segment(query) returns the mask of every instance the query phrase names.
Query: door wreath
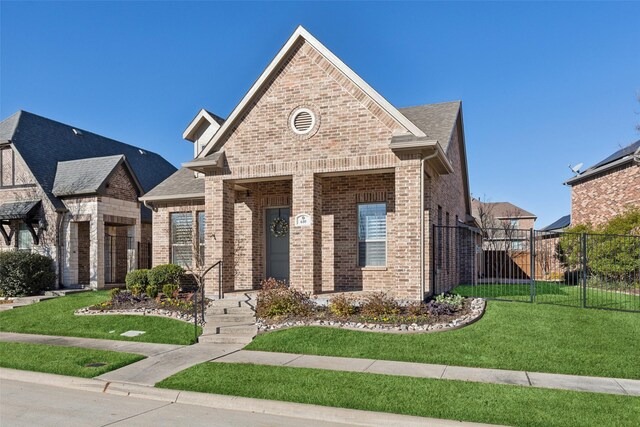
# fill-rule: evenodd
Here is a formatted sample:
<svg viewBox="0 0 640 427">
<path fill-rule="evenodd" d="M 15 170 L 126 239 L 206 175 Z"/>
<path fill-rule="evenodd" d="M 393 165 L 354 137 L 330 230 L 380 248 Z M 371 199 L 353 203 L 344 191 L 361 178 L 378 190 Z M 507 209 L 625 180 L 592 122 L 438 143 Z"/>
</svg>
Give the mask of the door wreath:
<svg viewBox="0 0 640 427">
<path fill-rule="evenodd" d="M 289 232 L 289 223 L 283 218 L 278 217 L 273 219 L 270 225 L 270 230 L 273 236 L 279 238 L 287 236 Z"/>
</svg>

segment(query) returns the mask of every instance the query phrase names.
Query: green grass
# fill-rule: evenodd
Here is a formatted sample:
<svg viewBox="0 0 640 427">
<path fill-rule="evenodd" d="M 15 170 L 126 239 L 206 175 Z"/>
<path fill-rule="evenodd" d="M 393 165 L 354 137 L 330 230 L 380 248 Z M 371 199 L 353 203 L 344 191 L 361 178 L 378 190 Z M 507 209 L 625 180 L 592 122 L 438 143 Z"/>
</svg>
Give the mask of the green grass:
<svg viewBox="0 0 640 427">
<path fill-rule="evenodd" d="M 259 335 L 246 349 L 280 352 L 379 359 L 531 371 L 640 379 L 640 364 L 637 359 L 640 352 L 640 314 L 600 310 L 590 310 L 560 306 L 514 302 L 489 301 L 484 317 L 476 323 L 458 330 L 424 334 L 398 334 L 363 332 L 322 327 L 299 327 Z"/>
<path fill-rule="evenodd" d="M 454 292 L 466 296 L 472 296 L 521 301 L 530 301 L 530 284 L 493 284 L 461 285 L 455 288 Z M 578 307 L 582 307 L 582 286 L 570 286 L 557 282 L 536 281 L 535 286 L 535 302 L 540 303 L 551 303 Z M 587 287 L 587 307 L 626 310 L 640 310 L 640 295 L 633 295 L 602 289 Z"/>
<path fill-rule="evenodd" d="M 97 376 L 143 359 L 142 355 L 110 351 L 68 347 L 8 342 L 0 342 L 0 367 L 49 373 L 89 378 Z M 85 367 L 84 365 L 97 362 L 105 363 L 108 365 L 100 367 Z"/>
<path fill-rule="evenodd" d="M 100 303 L 108 299 L 108 293 L 104 291 L 73 294 L 6 311 L 0 313 L 0 331 L 50 335 L 69 336 L 91 338 L 175 344 L 191 344 L 195 342 L 194 331 L 194 325 L 173 319 L 150 316 L 116 315 L 90 316 L 77 316 L 73 314 L 76 309 Z M 145 330 L 145 334 L 136 337 L 128 338 L 119 335 L 129 330 Z"/>
<path fill-rule="evenodd" d="M 391 376 L 365 373 L 343 372 L 314 369 L 206 362 L 185 370 L 159 383 L 158 387 L 328 406 L 468 421 L 523 426 L 555 426 L 578 425 L 585 426 L 624 425 L 635 426 L 640 418 L 640 398 L 636 397 L 533 388 L 517 386 Z"/>
</svg>

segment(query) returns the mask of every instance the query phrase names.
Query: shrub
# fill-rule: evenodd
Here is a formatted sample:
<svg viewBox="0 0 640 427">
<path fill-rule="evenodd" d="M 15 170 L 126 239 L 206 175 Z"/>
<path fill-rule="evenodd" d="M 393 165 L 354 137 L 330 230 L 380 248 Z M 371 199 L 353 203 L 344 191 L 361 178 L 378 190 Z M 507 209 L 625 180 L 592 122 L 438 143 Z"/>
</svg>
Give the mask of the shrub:
<svg viewBox="0 0 640 427">
<path fill-rule="evenodd" d="M 163 285 L 162 290 L 163 294 L 167 297 L 174 297 L 175 295 L 179 290 L 179 285 L 171 283 L 166 283 L 168 284 Z"/>
<path fill-rule="evenodd" d="M 463 306 L 464 302 L 464 298 L 460 295 L 456 294 L 440 294 L 435 297 L 435 301 L 442 304 L 447 304 L 454 308 L 455 310 L 459 310 Z"/>
<path fill-rule="evenodd" d="M 429 314 L 427 306 L 424 302 L 420 301 L 418 302 L 412 302 L 408 303 L 406 307 L 406 311 L 409 316 L 413 316 L 417 317 L 422 316 L 426 316 Z"/>
<path fill-rule="evenodd" d="M 461 295 L 453 294 L 442 294 L 437 296 L 427 304 L 427 313 L 432 316 L 445 315 L 453 315 L 463 307 L 464 303 L 464 299 Z"/>
<path fill-rule="evenodd" d="M 141 292 L 139 294 L 135 294 L 132 292 L 117 292 L 113 297 L 111 301 L 112 305 L 118 306 L 125 305 L 134 305 L 142 301 Z M 140 285 L 134 285 L 133 288 L 136 288 Z"/>
<path fill-rule="evenodd" d="M 385 293 L 383 292 L 376 292 L 365 297 L 362 303 L 360 310 L 363 315 L 367 317 L 393 316 L 399 314 L 401 310 L 399 303 Z"/>
<path fill-rule="evenodd" d="M 146 295 L 150 298 L 155 298 L 157 297 L 159 292 L 157 287 L 152 285 L 148 285 L 146 288 Z"/>
<path fill-rule="evenodd" d="M 125 280 L 126 289 L 131 290 L 132 285 L 140 285 L 143 289 L 146 288 L 149 283 L 148 274 L 150 270 L 146 269 L 138 269 L 127 273 Z"/>
<path fill-rule="evenodd" d="M 262 282 L 262 288 L 257 297 L 256 308 L 256 313 L 258 317 L 267 318 L 286 316 L 307 316 L 313 311 L 314 303 L 307 294 L 294 289 L 290 289 L 285 283 L 272 278 Z"/>
<path fill-rule="evenodd" d="M 122 291 L 118 288 L 114 288 L 109 291 L 110 300 L 111 298 L 112 300 Z"/>
<path fill-rule="evenodd" d="M 43 291 L 51 288 L 55 285 L 56 275 L 52 259 L 43 255 L 21 251 L 7 251 L 5 252 L 0 252 L 0 290 L 6 297 L 24 296 L 37 295 Z"/>
<path fill-rule="evenodd" d="M 341 294 L 332 298 L 329 302 L 329 311 L 333 314 L 339 317 L 347 317 L 354 314 L 356 311 L 356 307 L 354 304 L 356 300 L 354 297 L 345 294 Z"/>
<path fill-rule="evenodd" d="M 143 293 L 144 289 L 141 284 L 134 284 L 133 286 L 132 284 L 130 291 L 130 295 L 136 296 L 137 297 L 141 295 Z M 122 292 L 117 295 L 123 294 Z"/>
<path fill-rule="evenodd" d="M 163 265 L 159 265 L 155 267 L 148 272 L 148 284 L 156 286 L 159 289 L 166 284 L 174 284 L 178 286 L 180 285 L 180 280 L 184 273 L 183 267 L 173 264 L 165 264 Z"/>
</svg>

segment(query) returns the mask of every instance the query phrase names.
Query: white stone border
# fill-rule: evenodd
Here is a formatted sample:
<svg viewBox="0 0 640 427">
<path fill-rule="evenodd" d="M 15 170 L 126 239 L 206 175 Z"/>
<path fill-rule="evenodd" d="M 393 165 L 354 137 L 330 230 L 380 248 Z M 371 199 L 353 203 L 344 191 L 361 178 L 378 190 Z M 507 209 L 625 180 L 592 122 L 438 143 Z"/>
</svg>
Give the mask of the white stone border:
<svg viewBox="0 0 640 427">
<path fill-rule="evenodd" d="M 258 319 L 256 323 L 259 334 L 264 333 L 301 326 L 314 326 L 329 327 L 367 332 L 396 333 L 404 334 L 409 333 L 425 333 L 440 332 L 458 329 L 467 326 L 476 322 L 483 316 L 486 308 L 486 301 L 481 298 L 474 298 L 471 302 L 471 313 L 466 314 L 447 323 L 441 323 L 424 325 L 412 324 L 394 325 L 375 323 L 362 323 L 318 320 L 304 321 L 294 321 L 272 324 L 265 323 L 262 319 Z"/>
<path fill-rule="evenodd" d="M 193 324 L 193 315 L 165 309 L 158 309 L 142 308 L 123 310 L 124 309 L 108 310 L 96 310 L 85 307 L 75 311 L 73 315 L 86 316 L 113 315 L 124 315 L 145 316 L 162 317 L 181 321 Z M 201 327 L 203 325 L 202 321 L 198 319 L 198 323 Z"/>
</svg>

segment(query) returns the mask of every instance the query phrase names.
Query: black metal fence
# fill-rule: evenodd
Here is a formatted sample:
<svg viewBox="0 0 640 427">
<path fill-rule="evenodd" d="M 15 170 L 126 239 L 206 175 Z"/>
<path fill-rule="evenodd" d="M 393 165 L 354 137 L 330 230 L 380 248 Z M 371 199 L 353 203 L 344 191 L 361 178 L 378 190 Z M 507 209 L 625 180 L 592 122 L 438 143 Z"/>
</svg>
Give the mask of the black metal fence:
<svg viewBox="0 0 640 427">
<path fill-rule="evenodd" d="M 123 235 L 115 235 L 105 234 L 104 247 L 104 271 L 105 283 L 110 284 L 120 284 L 125 282 L 126 275 L 132 268 L 135 259 L 133 243 L 133 238 Z"/>
<path fill-rule="evenodd" d="M 435 294 L 452 291 L 465 295 L 487 298 L 630 311 L 640 311 L 640 236 L 546 232 L 529 229 L 492 229 L 482 230 L 459 226 L 433 226 L 432 286 Z"/>
<path fill-rule="evenodd" d="M 138 242 L 138 269 L 152 269 L 152 242 Z"/>
</svg>

